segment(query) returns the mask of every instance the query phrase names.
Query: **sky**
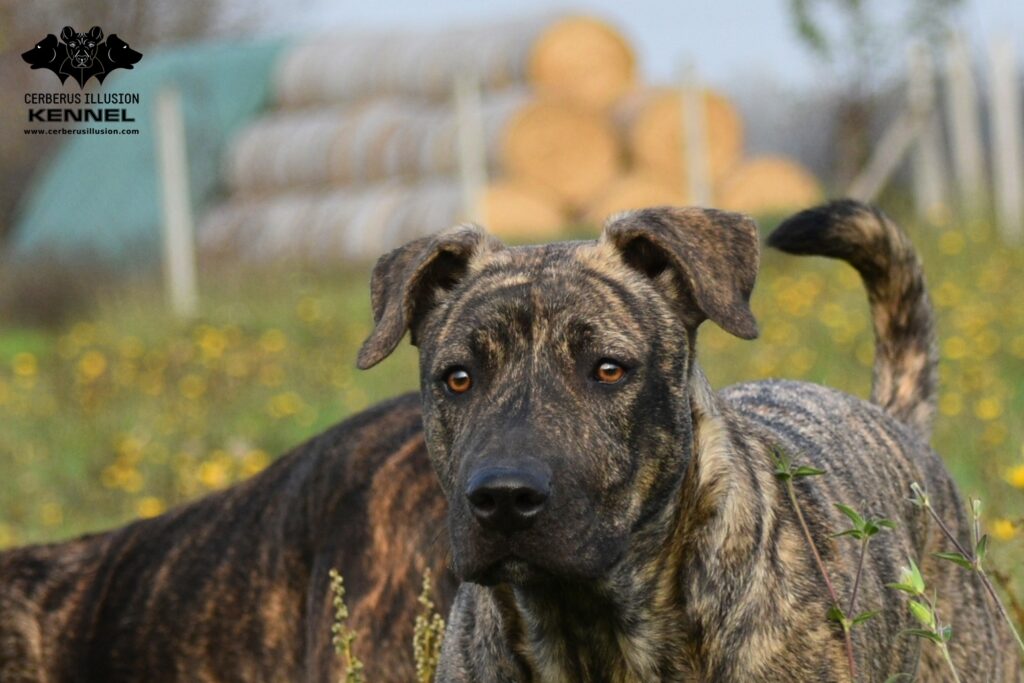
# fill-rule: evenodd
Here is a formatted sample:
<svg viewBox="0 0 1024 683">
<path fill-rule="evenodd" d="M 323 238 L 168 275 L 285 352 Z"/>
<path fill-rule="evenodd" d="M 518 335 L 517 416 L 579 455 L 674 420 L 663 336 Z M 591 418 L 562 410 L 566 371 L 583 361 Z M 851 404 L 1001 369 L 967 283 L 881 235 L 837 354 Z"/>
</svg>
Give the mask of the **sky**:
<svg viewBox="0 0 1024 683">
<path fill-rule="evenodd" d="M 677 76 L 683 64 L 693 63 L 705 81 L 725 88 L 736 83 L 771 82 L 785 88 L 806 88 L 830 82 L 836 72 L 810 53 L 795 37 L 788 9 L 790 0 L 649 0 L 629 2 L 622 0 L 578 0 L 570 5 L 539 0 L 487 0 L 481 3 L 458 0 L 307 0 L 298 12 L 294 5 L 270 13 L 268 25 L 276 32 L 302 32 L 323 30 L 325 26 L 427 29 L 535 14 L 562 7 L 607 18 L 625 34 L 637 52 L 643 79 L 653 83 L 669 82 Z M 1024 54 L 1024 0 L 967 0 L 956 15 L 956 24 L 980 54 L 986 42 L 1001 34 L 1016 40 L 1018 54 Z M 890 8 L 907 6 L 908 2 L 873 0 L 893 37 L 899 39 L 904 19 Z"/>
</svg>

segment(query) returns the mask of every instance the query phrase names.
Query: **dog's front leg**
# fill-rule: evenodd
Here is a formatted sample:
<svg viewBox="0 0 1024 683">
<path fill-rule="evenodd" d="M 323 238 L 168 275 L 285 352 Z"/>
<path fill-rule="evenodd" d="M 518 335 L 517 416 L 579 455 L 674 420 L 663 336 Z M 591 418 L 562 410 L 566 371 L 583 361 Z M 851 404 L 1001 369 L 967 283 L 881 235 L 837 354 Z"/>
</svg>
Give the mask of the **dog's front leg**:
<svg viewBox="0 0 1024 683">
<path fill-rule="evenodd" d="M 502 589 L 492 589 L 465 583 L 459 587 L 449 618 L 436 679 L 438 683 L 527 683 L 533 679 L 523 658 L 515 653 L 511 645 L 518 630 L 516 619 L 494 594 Z"/>
</svg>

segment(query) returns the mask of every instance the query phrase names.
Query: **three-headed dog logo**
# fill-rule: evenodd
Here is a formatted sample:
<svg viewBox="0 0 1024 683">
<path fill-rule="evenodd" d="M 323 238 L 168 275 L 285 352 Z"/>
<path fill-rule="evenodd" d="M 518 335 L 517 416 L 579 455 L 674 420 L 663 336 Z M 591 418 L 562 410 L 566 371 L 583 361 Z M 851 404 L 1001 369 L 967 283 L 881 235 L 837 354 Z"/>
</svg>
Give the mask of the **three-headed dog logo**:
<svg viewBox="0 0 1024 683">
<path fill-rule="evenodd" d="M 130 69 L 142 59 L 142 53 L 131 49 L 127 43 L 115 34 L 107 36 L 105 42 L 102 29 L 96 25 L 87 32 L 79 32 L 68 25 L 62 29 L 60 40 L 51 33 L 38 42 L 34 48 L 22 54 L 22 58 L 34 69 L 47 69 L 56 74 L 62 84 L 70 77 L 82 87 L 94 76 L 101 84 L 110 72 L 119 68 Z"/>
</svg>

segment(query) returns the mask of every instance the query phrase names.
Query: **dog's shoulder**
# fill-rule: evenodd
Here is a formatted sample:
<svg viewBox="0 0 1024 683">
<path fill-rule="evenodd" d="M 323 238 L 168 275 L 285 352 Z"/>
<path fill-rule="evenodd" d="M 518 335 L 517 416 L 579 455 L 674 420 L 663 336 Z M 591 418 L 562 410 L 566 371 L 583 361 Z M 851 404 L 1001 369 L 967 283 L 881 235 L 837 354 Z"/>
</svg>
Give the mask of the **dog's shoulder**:
<svg viewBox="0 0 1024 683">
<path fill-rule="evenodd" d="M 763 442 L 769 452 L 785 454 L 794 464 L 812 466 L 825 472 L 824 476 L 816 478 L 815 485 L 828 500 L 863 506 L 866 510 L 898 516 L 914 481 L 926 487 L 950 491 L 950 481 L 940 458 L 916 430 L 895 418 L 877 405 L 838 390 L 811 383 L 782 380 L 769 380 L 740 384 L 726 388 L 718 395 L 733 419 L 733 429 Z"/>
<path fill-rule="evenodd" d="M 739 415 L 760 423 L 774 432 L 803 434 L 817 442 L 828 442 L 836 438 L 855 440 L 874 432 L 883 432 L 888 439 L 896 442 L 902 447 L 914 450 L 927 450 L 928 446 L 912 428 L 896 419 L 875 404 L 837 389 L 809 382 L 774 379 L 732 385 L 719 392 L 720 399 Z"/>
</svg>

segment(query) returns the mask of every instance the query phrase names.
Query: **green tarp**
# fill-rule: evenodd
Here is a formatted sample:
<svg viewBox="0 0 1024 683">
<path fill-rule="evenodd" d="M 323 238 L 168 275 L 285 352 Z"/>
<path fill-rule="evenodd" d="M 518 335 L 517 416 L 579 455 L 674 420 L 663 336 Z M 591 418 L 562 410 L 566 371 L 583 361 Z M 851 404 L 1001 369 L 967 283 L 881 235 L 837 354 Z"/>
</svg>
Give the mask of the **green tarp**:
<svg viewBox="0 0 1024 683">
<path fill-rule="evenodd" d="M 104 105 L 126 108 L 137 124 L 64 124 L 68 127 L 78 126 L 139 128 L 140 135 L 67 135 L 56 155 L 27 194 L 16 222 L 8 257 L 18 259 L 44 254 L 61 258 L 88 256 L 122 265 L 156 259 L 161 241 L 161 208 L 156 166 L 154 107 L 159 89 L 174 85 L 181 93 L 185 117 L 192 206 L 197 217 L 221 189 L 223 154 L 235 131 L 259 113 L 267 103 L 273 67 L 284 41 L 267 41 L 262 43 L 197 45 L 145 55 L 133 70 L 116 70 L 97 93 L 139 93 L 141 102 L 136 105 Z M 69 80 L 62 91 L 78 93 L 78 85 Z"/>
</svg>

